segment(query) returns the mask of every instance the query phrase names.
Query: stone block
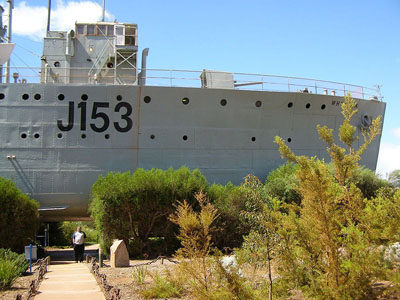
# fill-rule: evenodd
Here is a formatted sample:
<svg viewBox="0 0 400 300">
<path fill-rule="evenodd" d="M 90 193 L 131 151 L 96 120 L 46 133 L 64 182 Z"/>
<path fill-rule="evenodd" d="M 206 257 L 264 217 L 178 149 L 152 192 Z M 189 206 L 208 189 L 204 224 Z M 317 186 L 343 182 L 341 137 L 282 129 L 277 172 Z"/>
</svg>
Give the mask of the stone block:
<svg viewBox="0 0 400 300">
<path fill-rule="evenodd" d="M 115 268 L 118 267 L 129 267 L 129 256 L 127 248 L 123 240 L 118 240 L 114 242 L 110 248 L 111 262 L 111 267 Z"/>
</svg>

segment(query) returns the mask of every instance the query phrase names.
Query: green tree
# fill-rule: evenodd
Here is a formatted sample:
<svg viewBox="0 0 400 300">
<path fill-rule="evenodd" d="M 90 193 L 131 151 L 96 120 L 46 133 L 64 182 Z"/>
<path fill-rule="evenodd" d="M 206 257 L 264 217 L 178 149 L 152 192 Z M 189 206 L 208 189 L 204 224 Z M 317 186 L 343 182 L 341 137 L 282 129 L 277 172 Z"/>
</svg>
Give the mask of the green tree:
<svg viewBox="0 0 400 300">
<path fill-rule="evenodd" d="M 249 256 L 249 262 L 254 265 L 262 266 L 266 265 L 268 269 L 269 299 L 272 300 L 273 286 L 271 260 L 272 260 L 279 242 L 278 234 L 278 230 L 280 226 L 280 215 L 279 211 L 280 207 L 280 202 L 275 199 L 271 199 L 267 194 L 264 186 L 256 176 L 249 175 L 245 177 L 245 182 L 242 186 L 246 199 L 246 209 L 243 213 L 244 219 L 250 224 L 251 228 L 250 234 L 245 237 L 245 241 L 243 247 L 244 253 L 254 252 L 254 254 Z"/>
<path fill-rule="evenodd" d="M 15 251 L 19 252 L 23 251 L 24 246 L 34 242 L 34 238 L 39 224 L 39 215 L 38 211 L 39 205 L 37 202 L 21 192 L 11 180 L 0 178 L 0 205 L 1 209 L 0 214 L 0 248 L 9 248 Z"/>
<path fill-rule="evenodd" d="M 381 178 L 373 171 L 363 166 L 355 169 L 354 174 L 352 180 L 361 191 L 364 198 L 370 199 L 376 196 L 377 191 L 382 188 L 388 186 L 388 181 Z"/>
<path fill-rule="evenodd" d="M 290 265 L 294 268 L 290 272 L 281 269 L 280 271 L 295 283 L 302 285 L 302 289 L 307 292 L 313 297 L 323 299 L 367 299 L 371 290 L 371 284 L 372 280 L 379 270 L 379 259 L 374 251 L 368 236 L 360 225 L 365 204 L 363 195 L 361 191 L 353 180 L 356 173 L 361 156 L 372 141 L 380 132 L 381 125 L 380 117 L 373 120 L 369 129 L 362 131 L 364 141 L 358 149 L 353 148 L 353 143 L 358 139 L 355 135 L 357 128 L 350 123 L 351 119 L 357 111 L 355 101 L 347 96 L 342 106 L 344 121 L 340 127 L 338 135 L 340 140 L 346 147 L 341 147 L 334 141 L 333 130 L 326 127 L 317 126 L 319 136 L 327 145 L 327 151 L 331 159 L 332 167 L 315 157 L 296 156 L 280 137 L 276 137 L 275 141 L 279 146 L 279 150 L 283 158 L 298 164 L 299 168 L 296 174 L 298 181 L 298 191 L 302 198 L 301 206 L 293 207 L 283 221 L 284 228 L 281 232 L 283 241 L 289 241 L 289 243 L 282 242 L 281 259 L 286 266 Z"/>
<path fill-rule="evenodd" d="M 388 181 L 394 186 L 397 188 L 400 188 L 400 169 L 399 169 L 392 171 L 389 175 Z"/>
</svg>

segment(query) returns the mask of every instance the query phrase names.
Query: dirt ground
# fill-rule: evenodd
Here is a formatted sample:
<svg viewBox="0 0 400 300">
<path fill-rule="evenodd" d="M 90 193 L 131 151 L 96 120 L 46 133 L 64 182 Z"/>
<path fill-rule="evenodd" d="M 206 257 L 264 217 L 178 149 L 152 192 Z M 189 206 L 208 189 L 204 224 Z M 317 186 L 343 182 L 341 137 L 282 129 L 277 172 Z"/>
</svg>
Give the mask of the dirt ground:
<svg viewBox="0 0 400 300">
<path fill-rule="evenodd" d="M 20 277 L 15 281 L 10 290 L 2 291 L 0 293 L 0 300 L 15 300 L 16 296 L 19 294 L 23 295 L 23 299 L 26 299 L 31 281 L 37 278 L 37 274 L 35 271 L 31 273 L 24 276 Z"/>
</svg>

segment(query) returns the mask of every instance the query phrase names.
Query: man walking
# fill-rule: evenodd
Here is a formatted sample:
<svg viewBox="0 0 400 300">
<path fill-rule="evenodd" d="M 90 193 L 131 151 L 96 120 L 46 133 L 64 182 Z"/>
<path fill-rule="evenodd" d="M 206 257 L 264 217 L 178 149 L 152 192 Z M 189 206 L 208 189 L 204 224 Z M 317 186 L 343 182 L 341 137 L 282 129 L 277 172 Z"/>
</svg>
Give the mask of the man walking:
<svg viewBox="0 0 400 300">
<path fill-rule="evenodd" d="M 75 262 L 83 262 L 84 246 L 86 235 L 82 230 L 81 232 L 81 226 L 78 226 L 76 231 L 73 233 L 72 237 L 72 241 L 74 246 Z"/>
</svg>

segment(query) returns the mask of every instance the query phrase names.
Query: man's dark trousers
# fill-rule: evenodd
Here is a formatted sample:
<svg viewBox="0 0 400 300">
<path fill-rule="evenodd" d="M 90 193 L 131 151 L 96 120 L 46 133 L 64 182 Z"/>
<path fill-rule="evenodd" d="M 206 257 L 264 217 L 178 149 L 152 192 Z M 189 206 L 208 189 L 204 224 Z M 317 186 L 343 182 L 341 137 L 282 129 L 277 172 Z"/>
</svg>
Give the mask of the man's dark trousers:
<svg viewBox="0 0 400 300">
<path fill-rule="evenodd" d="M 84 244 L 80 245 L 76 244 L 74 246 L 75 260 L 76 262 L 81 261 L 79 262 L 83 262 L 84 246 Z"/>
</svg>

